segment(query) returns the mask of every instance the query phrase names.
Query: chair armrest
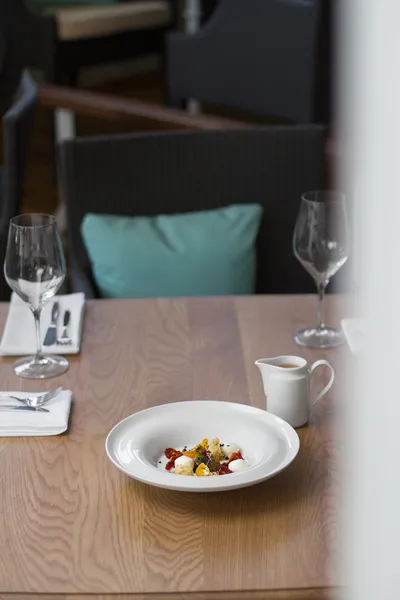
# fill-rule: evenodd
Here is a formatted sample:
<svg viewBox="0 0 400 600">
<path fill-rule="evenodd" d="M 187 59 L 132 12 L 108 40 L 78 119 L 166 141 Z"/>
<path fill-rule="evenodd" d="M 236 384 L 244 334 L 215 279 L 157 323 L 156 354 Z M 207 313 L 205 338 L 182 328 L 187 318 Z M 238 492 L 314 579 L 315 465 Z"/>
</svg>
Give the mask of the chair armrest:
<svg viewBox="0 0 400 600">
<path fill-rule="evenodd" d="M 38 85 L 39 104 L 50 109 L 62 108 L 70 110 L 80 114 L 122 122 L 131 122 L 139 119 L 150 121 L 155 129 L 180 129 L 203 130 L 230 129 L 237 129 L 252 127 L 249 124 L 224 118 L 203 115 L 192 116 L 183 111 L 130 99 L 119 98 L 107 95 L 64 87 L 45 84 Z"/>
</svg>

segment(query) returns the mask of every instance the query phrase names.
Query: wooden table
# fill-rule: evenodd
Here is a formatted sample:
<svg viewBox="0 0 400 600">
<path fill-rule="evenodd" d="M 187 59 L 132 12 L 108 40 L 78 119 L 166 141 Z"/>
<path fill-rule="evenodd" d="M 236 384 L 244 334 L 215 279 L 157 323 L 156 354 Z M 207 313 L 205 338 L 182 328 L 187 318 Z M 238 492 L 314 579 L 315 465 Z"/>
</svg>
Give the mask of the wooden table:
<svg viewBox="0 0 400 600">
<path fill-rule="evenodd" d="M 256 486 L 223 494 L 186 494 L 157 489 L 136 482 L 117 470 L 105 456 L 104 441 L 112 426 L 131 413 L 157 404 L 188 399 L 221 399 L 264 407 L 260 375 L 253 363 L 256 358 L 296 352 L 311 360 L 325 356 L 337 367 L 339 359 L 348 349 L 321 352 L 298 349 L 291 340 L 294 329 L 316 321 L 316 299 L 312 296 L 93 301 L 87 304 L 81 357 L 72 358 L 69 372 L 56 380 L 39 384 L 14 377 L 9 358 L 0 360 L 1 389 L 26 390 L 50 389 L 55 382 L 73 390 L 75 400 L 67 434 L 46 438 L 0 438 L 0 600 L 38 599 L 49 593 L 48 600 L 154 600 L 160 598 L 202 600 L 214 599 L 321 600 L 334 597 L 333 589 L 342 583 L 332 567 L 337 556 L 337 448 L 333 432 L 340 405 L 340 372 L 333 390 L 314 408 L 309 426 L 299 430 L 301 449 L 296 461 L 279 476 Z M 340 298 L 328 298 L 327 315 L 342 304 Z M 323 385 L 329 374 L 318 369 L 316 386 Z M 0 327 L 6 315 L 7 305 L 0 305 Z M 337 325 L 338 316 L 327 319 Z"/>
</svg>

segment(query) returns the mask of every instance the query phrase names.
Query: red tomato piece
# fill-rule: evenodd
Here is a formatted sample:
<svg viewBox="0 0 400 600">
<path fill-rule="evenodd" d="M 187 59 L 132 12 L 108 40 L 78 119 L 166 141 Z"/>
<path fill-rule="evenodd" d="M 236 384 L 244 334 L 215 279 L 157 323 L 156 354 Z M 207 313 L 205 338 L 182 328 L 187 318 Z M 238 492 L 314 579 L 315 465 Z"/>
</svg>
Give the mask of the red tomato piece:
<svg viewBox="0 0 400 600">
<path fill-rule="evenodd" d="M 166 458 L 170 459 L 180 451 L 175 450 L 177 449 L 171 448 L 166 448 L 165 453 Z"/>
<path fill-rule="evenodd" d="M 223 466 L 222 464 L 218 471 L 219 475 L 223 475 L 232 473 L 232 472 L 228 467 L 228 466 L 224 464 Z"/>
<path fill-rule="evenodd" d="M 243 459 L 243 457 L 240 450 L 238 451 L 233 453 L 229 459 L 229 460 L 228 464 L 234 460 Z"/>
<path fill-rule="evenodd" d="M 178 457 L 183 456 L 183 453 L 174 449 L 169 448 L 165 450 L 165 454 L 169 461 L 166 466 L 166 470 L 169 470 L 175 466 L 175 461 Z"/>
</svg>

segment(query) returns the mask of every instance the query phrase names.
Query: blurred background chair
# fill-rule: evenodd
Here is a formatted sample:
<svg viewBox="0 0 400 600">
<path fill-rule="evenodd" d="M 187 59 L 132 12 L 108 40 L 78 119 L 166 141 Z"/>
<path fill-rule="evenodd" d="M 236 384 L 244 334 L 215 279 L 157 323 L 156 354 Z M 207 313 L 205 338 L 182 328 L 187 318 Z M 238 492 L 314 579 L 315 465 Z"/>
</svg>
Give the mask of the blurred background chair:
<svg viewBox="0 0 400 600">
<path fill-rule="evenodd" d="M 38 20 L 42 20 L 42 27 L 46 26 L 49 31 L 47 38 L 50 44 L 48 59 L 40 64 L 31 65 L 44 69 L 45 80 L 50 83 L 77 84 L 80 70 L 89 66 L 128 59 L 143 54 L 162 51 L 165 32 L 171 26 L 173 11 L 169 0 L 134 0 L 119 2 L 115 0 L 78 0 L 72 1 L 58 0 L 12 0 L 23 6 L 19 8 L 19 18 L 31 25 L 31 31 Z"/>
<path fill-rule="evenodd" d="M 53 56 L 54 42 L 56 35 L 56 26 L 53 18 L 38 14 L 28 9 L 26 0 L 1 0 L 0 5 L 0 36 L 3 40 L 4 48 L 4 56 L 0 71 L 0 104 L 3 97 L 7 101 L 19 83 L 22 71 L 29 67 L 38 67 L 46 73 L 51 73 L 53 68 Z"/>
<path fill-rule="evenodd" d="M 6 67 L 15 75 L 17 69 L 26 67 L 38 69 L 47 83 L 77 85 L 81 71 L 87 67 L 108 63 L 124 61 L 144 54 L 161 53 L 163 49 L 165 31 L 171 26 L 173 11 L 169 0 L 132 0 L 120 2 L 115 0 L 46 0 L 2 0 L 3 6 L 0 10 L 0 18 L 4 14 L 8 23 L 6 43 L 7 47 L 5 61 Z M 75 126 L 71 115 L 65 115 L 60 127 L 65 123 L 61 136 L 72 134 Z M 3 72 L 2 79 L 7 79 Z"/>
<path fill-rule="evenodd" d="M 20 84 L 23 71 L 28 67 L 38 64 L 46 66 L 48 62 L 52 60 L 50 53 L 52 40 L 54 36 L 52 30 L 52 21 L 39 18 L 35 15 L 27 12 L 23 0 L 1 0 L 0 5 L 0 114 L 2 115 L 9 105 Z"/>
<path fill-rule="evenodd" d="M 83 217 L 88 213 L 113 214 L 131 216 L 183 213 L 216 208 L 237 203 L 260 203 L 264 208 L 264 214 L 257 241 L 257 293 L 303 293 L 316 291 L 311 278 L 294 258 L 292 250 L 292 235 L 301 195 L 304 190 L 320 188 L 323 182 L 324 160 L 324 130 L 318 126 L 284 126 L 233 131 L 175 132 L 114 136 L 67 140 L 60 146 L 62 188 L 67 210 L 71 286 L 73 291 L 84 291 L 90 298 L 98 295 L 92 276 L 90 264 L 80 232 Z"/>
<path fill-rule="evenodd" d="M 331 115 L 330 99 L 331 77 L 331 29 L 330 0 L 220 0 L 207 23 L 195 34 L 187 35 L 177 32 L 169 33 L 167 39 L 167 56 L 166 83 L 168 103 L 179 108 L 189 98 L 218 107 L 228 107 L 256 115 L 272 117 L 284 121 L 300 123 L 329 123 Z"/>
<path fill-rule="evenodd" d="M 7 239 L 9 220 L 21 212 L 21 208 L 27 164 L 29 144 L 37 99 L 37 87 L 27 72 L 23 72 L 19 89 L 11 106 L 4 115 L 2 119 L 3 151 L 3 163 L 0 169 L 0 265 L 4 264 L 5 251 Z M 10 293 L 10 289 L 6 284 L 3 277 L 0 277 L 0 301 L 8 300 Z"/>
<path fill-rule="evenodd" d="M 106 80 L 101 83 L 88 84 L 86 78 L 81 78 L 83 90 L 45 84 L 39 84 L 39 107 L 35 121 L 32 150 L 23 207 L 23 211 L 55 212 L 59 199 L 53 160 L 50 111 L 61 109 L 77 114 L 76 123 L 78 135 L 89 136 L 130 132 L 178 129 L 215 130 L 249 127 L 247 115 L 234 115 L 235 121 L 226 118 L 233 115 L 229 110 L 217 112 L 224 117 L 204 113 L 195 117 L 183 111 L 163 106 L 163 71 L 157 68 L 147 73 L 134 72 L 121 78 Z M 48 7 L 36 5 L 35 11 L 28 7 L 28 0 L 3 0 L 0 4 L 0 112 L 9 106 L 25 65 L 35 65 L 48 74 L 48 79 L 54 78 L 54 62 L 57 58 L 52 51 L 58 35 L 56 18 Z M 203 32 L 207 32 L 223 4 L 223 0 L 201 0 Z M 185 0 L 171 2 L 172 10 L 179 15 L 178 23 L 185 15 L 183 8 L 192 2 Z M 240 34 L 243 45 L 251 44 L 252 32 L 242 29 Z M 254 8 L 256 0 L 248 0 Z M 198 39 L 201 33 L 190 39 Z M 286 0 L 287 5 L 294 0 Z M 298 1 L 307 4 L 307 0 Z"/>
</svg>

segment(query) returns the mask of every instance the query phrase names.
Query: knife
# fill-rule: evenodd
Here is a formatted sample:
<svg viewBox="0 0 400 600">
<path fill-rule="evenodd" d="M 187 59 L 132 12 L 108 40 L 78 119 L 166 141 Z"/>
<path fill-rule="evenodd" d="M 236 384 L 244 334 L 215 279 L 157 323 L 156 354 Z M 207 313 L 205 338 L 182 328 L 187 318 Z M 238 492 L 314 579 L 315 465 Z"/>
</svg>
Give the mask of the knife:
<svg viewBox="0 0 400 600">
<path fill-rule="evenodd" d="M 49 410 L 42 407 L 23 406 L 9 405 L 1 405 L 0 407 L 0 411 L 10 411 L 14 410 L 36 412 L 50 412 Z"/>
<path fill-rule="evenodd" d="M 51 315 L 51 322 L 47 330 L 43 344 L 43 345 L 48 346 L 55 344 L 57 339 L 57 322 L 59 314 L 59 304 L 56 300 L 53 305 Z"/>
</svg>

